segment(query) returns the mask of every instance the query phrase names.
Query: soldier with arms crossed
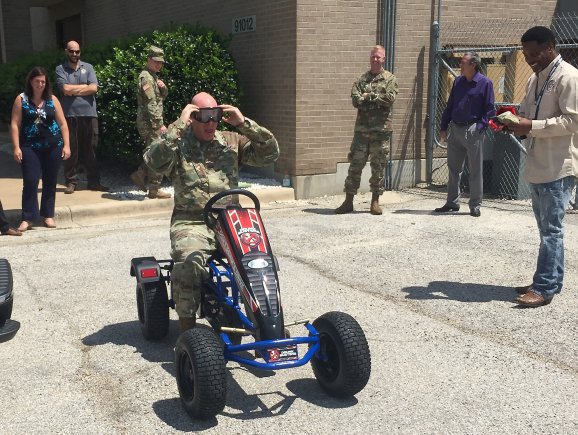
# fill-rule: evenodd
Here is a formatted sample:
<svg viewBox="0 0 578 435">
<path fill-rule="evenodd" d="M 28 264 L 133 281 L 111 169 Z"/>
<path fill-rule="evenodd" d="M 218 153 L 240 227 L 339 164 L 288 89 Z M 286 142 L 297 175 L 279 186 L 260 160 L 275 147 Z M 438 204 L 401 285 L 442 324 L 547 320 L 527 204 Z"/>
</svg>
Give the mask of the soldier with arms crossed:
<svg viewBox="0 0 578 435">
<path fill-rule="evenodd" d="M 350 165 L 345 183 L 344 190 L 346 197 L 342 205 L 335 210 L 336 215 L 353 212 L 353 199 L 359 187 L 361 179 L 361 174 L 369 155 L 371 170 L 371 176 L 369 182 L 372 195 L 370 212 L 374 215 L 382 215 L 382 210 L 379 204 L 379 198 L 384 192 L 384 173 L 390 146 L 392 128 L 391 126 L 390 111 L 398 91 L 397 81 L 394 75 L 384 69 L 385 57 L 385 50 L 383 46 L 377 45 L 370 52 L 370 70 L 364 74 L 354 83 L 351 93 L 352 105 L 358 109 L 353 138 L 348 157 Z"/>
</svg>

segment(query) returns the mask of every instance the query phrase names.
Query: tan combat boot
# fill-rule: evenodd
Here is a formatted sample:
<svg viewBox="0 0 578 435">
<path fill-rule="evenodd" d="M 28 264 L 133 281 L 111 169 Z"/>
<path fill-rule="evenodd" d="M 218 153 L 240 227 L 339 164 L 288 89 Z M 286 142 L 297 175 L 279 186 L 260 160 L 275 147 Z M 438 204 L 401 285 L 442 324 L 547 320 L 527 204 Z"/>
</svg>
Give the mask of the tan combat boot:
<svg viewBox="0 0 578 435">
<path fill-rule="evenodd" d="M 148 192 L 148 198 L 153 199 L 162 199 L 171 198 L 171 194 L 162 191 L 157 188 L 150 188 Z"/>
<path fill-rule="evenodd" d="M 186 331 L 195 327 L 196 323 L 196 318 L 194 317 L 180 317 L 179 320 L 179 329 L 180 333 L 182 333 Z"/>
<path fill-rule="evenodd" d="M 379 194 L 372 193 L 372 197 L 370 209 L 370 213 L 373 215 L 382 215 L 382 209 L 379 205 Z"/>
<path fill-rule="evenodd" d="M 131 174 L 130 177 L 134 184 L 141 190 L 145 192 L 147 191 L 145 180 L 146 175 L 143 169 L 139 167 L 136 171 Z"/>
<path fill-rule="evenodd" d="M 338 214 L 344 214 L 349 213 L 353 211 L 353 201 L 354 195 L 349 193 L 346 193 L 346 197 L 344 201 L 339 207 L 335 209 L 335 213 Z"/>
</svg>

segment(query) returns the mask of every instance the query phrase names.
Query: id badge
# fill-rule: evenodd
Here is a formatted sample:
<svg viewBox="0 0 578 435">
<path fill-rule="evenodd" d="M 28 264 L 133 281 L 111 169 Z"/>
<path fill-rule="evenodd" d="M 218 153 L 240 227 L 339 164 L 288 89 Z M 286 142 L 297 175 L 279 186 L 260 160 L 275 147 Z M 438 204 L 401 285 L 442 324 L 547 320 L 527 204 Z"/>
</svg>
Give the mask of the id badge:
<svg viewBox="0 0 578 435">
<path fill-rule="evenodd" d="M 535 140 L 535 138 L 531 137 L 524 139 L 524 144 L 526 148 L 526 149 L 530 150 L 534 148 Z M 537 108 L 537 102 L 535 101 L 530 107 L 530 113 L 532 114 L 532 118 L 530 119 L 537 119 L 537 112 L 536 114 Z"/>
<path fill-rule="evenodd" d="M 535 100 L 535 102 L 531 104 L 530 109 L 530 114 L 532 115 L 530 119 L 535 119 L 537 118 L 536 114 L 537 115 L 536 111 L 537 109 L 537 103 Z"/>
</svg>

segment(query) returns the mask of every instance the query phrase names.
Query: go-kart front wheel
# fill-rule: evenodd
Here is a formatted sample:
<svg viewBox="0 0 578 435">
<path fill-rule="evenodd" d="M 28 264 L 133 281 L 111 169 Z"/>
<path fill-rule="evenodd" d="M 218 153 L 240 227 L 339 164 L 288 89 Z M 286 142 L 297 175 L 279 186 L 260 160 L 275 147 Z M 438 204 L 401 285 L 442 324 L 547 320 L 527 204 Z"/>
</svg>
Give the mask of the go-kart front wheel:
<svg viewBox="0 0 578 435">
<path fill-rule="evenodd" d="M 224 357 L 223 343 L 212 330 L 197 327 L 186 331 L 178 338 L 175 348 L 176 376 L 181 401 L 188 414 L 195 418 L 206 419 L 213 417 L 221 412 L 225 407 L 227 387 L 226 370 L 226 363 Z"/>
<path fill-rule="evenodd" d="M 165 282 L 158 282 L 138 283 L 136 290 L 138 317 L 142 333 L 145 339 L 150 340 L 159 340 L 163 338 L 167 335 L 169 327 L 169 310 L 167 290 Z"/>
<path fill-rule="evenodd" d="M 313 323 L 319 334 L 320 346 L 319 352 L 314 355 L 311 361 L 314 374 L 321 387 L 332 396 L 339 397 L 351 397 L 363 389 L 369 380 L 371 369 L 371 360 L 369 347 L 364 333 L 358 322 L 350 315 L 340 312 L 328 312 L 316 319 Z"/>
</svg>

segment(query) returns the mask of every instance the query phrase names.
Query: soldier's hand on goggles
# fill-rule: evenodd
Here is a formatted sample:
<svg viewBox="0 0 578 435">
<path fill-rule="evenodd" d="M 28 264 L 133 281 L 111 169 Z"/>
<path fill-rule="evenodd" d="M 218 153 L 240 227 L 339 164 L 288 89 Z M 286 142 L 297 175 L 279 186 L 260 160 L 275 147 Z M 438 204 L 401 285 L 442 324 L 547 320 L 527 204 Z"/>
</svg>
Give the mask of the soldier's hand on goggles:
<svg viewBox="0 0 578 435">
<path fill-rule="evenodd" d="M 193 112 L 197 111 L 199 110 L 197 106 L 192 104 L 187 104 L 183 109 L 181 113 L 181 115 L 179 119 L 185 123 L 187 126 L 190 122 L 192 117 Z"/>
<path fill-rule="evenodd" d="M 219 107 L 223 110 L 224 114 L 223 120 L 227 123 L 233 126 L 237 127 L 243 124 L 245 119 L 243 115 L 237 107 L 229 105 L 220 105 Z"/>
<path fill-rule="evenodd" d="M 192 113 L 195 120 L 201 123 L 207 123 L 211 121 L 218 123 L 222 119 L 223 115 L 223 109 L 220 107 L 211 107 L 207 108 L 200 108 Z"/>
</svg>

